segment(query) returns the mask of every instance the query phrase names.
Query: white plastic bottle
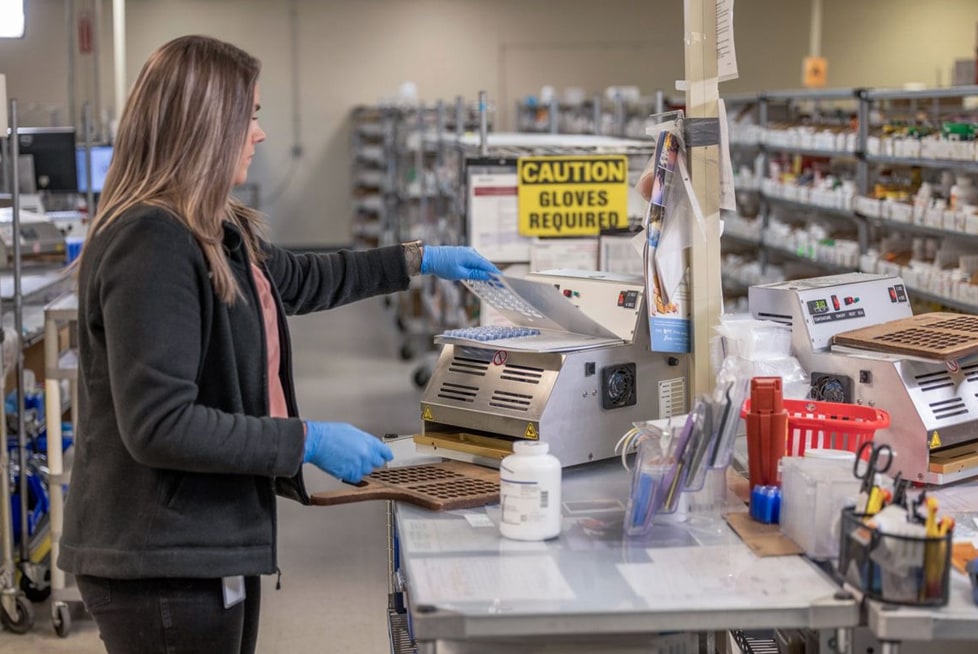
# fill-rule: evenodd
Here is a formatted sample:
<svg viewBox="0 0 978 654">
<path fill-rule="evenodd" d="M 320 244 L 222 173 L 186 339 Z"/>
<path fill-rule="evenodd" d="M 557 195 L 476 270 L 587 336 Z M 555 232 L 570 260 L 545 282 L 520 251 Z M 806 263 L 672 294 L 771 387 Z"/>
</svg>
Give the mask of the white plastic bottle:
<svg viewBox="0 0 978 654">
<path fill-rule="evenodd" d="M 951 187 L 950 198 L 950 208 L 957 211 L 961 210 L 963 206 L 976 204 L 978 201 L 978 188 L 976 188 L 971 178 L 964 176 L 959 176 L 956 180 L 955 184 Z"/>
<path fill-rule="evenodd" d="M 500 532 L 504 537 L 516 540 L 533 541 L 549 539 L 559 535 L 561 526 L 561 465 L 558 459 L 548 453 L 549 447 L 547 443 L 535 441 L 516 441 L 513 446 L 513 453 L 502 460 L 500 470 L 500 499 L 501 509 Z"/>
</svg>

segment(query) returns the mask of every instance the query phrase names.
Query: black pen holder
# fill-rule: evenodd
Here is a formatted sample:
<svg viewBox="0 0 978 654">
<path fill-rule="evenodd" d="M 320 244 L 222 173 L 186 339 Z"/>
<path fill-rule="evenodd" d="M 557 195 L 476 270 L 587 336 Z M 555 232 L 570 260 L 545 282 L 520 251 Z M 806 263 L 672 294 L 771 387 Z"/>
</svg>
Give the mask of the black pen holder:
<svg viewBox="0 0 978 654">
<path fill-rule="evenodd" d="M 872 516 L 856 513 L 852 507 L 842 510 L 840 526 L 840 555 L 837 568 L 845 580 L 860 590 L 865 596 L 889 603 L 914 606 L 943 606 L 948 603 L 949 595 L 952 534 L 950 530 L 945 535 L 931 537 L 882 532 L 873 525 Z"/>
</svg>

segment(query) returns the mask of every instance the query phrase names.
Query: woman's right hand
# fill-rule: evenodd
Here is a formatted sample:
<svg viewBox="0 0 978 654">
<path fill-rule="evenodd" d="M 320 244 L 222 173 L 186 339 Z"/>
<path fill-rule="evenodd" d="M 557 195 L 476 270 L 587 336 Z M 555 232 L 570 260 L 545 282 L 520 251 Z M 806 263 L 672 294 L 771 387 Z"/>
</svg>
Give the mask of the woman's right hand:
<svg viewBox="0 0 978 654">
<path fill-rule="evenodd" d="M 361 481 L 363 477 L 393 458 L 393 454 L 388 446 L 375 437 L 347 423 L 306 421 L 306 434 L 304 462 L 313 464 L 328 473 L 345 482 L 354 483 Z"/>
</svg>

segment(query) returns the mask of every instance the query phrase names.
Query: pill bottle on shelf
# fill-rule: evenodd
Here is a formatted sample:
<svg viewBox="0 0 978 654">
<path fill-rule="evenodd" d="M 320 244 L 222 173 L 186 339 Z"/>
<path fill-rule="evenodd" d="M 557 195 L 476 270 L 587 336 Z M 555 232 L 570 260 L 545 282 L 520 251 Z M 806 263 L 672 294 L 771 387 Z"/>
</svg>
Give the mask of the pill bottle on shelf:
<svg viewBox="0 0 978 654">
<path fill-rule="evenodd" d="M 561 524 L 561 464 L 557 458 L 549 454 L 548 443 L 536 441 L 516 441 L 513 446 L 513 453 L 502 460 L 500 468 L 500 503 L 501 507 L 500 532 L 504 537 L 516 540 L 535 541 L 553 538 L 559 535 Z"/>
<path fill-rule="evenodd" d="M 954 210 L 961 210 L 964 205 L 973 205 L 978 203 L 978 191 L 970 177 L 964 176 L 958 176 L 955 183 L 951 188 L 950 195 L 950 208 Z"/>
</svg>

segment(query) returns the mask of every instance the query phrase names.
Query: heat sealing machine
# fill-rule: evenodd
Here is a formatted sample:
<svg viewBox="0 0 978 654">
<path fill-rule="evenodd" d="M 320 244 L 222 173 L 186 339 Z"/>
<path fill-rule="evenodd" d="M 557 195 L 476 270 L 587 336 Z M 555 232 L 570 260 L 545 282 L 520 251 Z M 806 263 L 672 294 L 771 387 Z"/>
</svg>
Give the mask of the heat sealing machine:
<svg viewBox="0 0 978 654">
<path fill-rule="evenodd" d="M 615 442 L 637 422 L 686 413 L 687 407 L 688 355 L 650 352 L 644 280 L 640 278 L 600 272 L 559 270 L 466 283 L 484 304 L 493 307 L 509 324 L 447 331 L 435 338 L 441 351 L 421 400 L 422 433 L 414 437 L 419 450 L 432 451 L 444 457 L 498 467 L 500 460 L 512 451 L 512 443 L 521 439 L 544 441 L 565 467 L 615 456 Z"/>
<path fill-rule="evenodd" d="M 876 440 L 890 443 L 896 454 L 893 472 L 899 469 L 905 478 L 922 483 L 945 484 L 978 475 L 978 357 L 972 355 L 958 359 L 933 356 L 933 345 L 978 343 L 978 317 L 943 314 L 912 315 L 907 289 L 900 277 L 859 273 L 838 275 L 755 286 L 749 289 L 749 306 L 753 317 L 787 324 L 792 330 L 792 352 L 811 377 L 811 399 L 877 406 L 890 412 L 890 428 L 876 433 Z M 841 449 L 855 449 L 836 444 Z"/>
</svg>

